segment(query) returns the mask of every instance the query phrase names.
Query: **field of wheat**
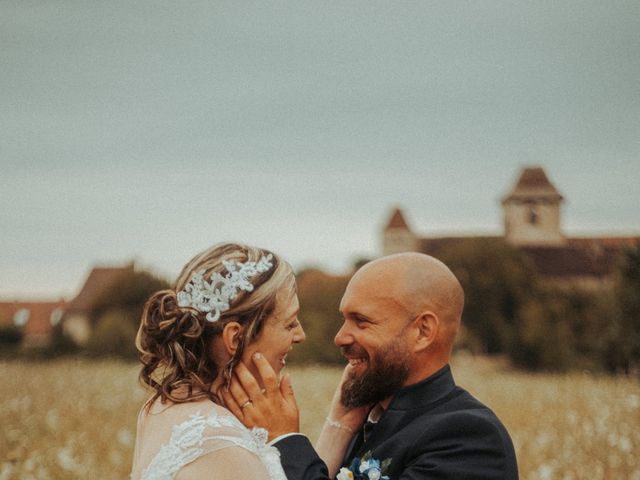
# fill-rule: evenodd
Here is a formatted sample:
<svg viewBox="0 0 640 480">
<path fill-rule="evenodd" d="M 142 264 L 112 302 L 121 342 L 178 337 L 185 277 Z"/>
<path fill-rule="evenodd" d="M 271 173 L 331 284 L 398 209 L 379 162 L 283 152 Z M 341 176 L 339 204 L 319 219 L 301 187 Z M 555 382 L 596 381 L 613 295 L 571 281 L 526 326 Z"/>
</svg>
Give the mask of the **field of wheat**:
<svg viewBox="0 0 640 480">
<path fill-rule="evenodd" d="M 59 479 L 127 479 L 130 468 L 137 412 L 147 393 L 137 384 L 137 365 L 112 361 L 60 360 L 40 363 L 0 362 L 0 480 Z M 635 380 L 593 377 L 587 374 L 553 375 L 534 375 L 511 371 L 495 363 L 477 359 L 457 358 L 452 366 L 456 381 L 495 410 L 510 431 L 516 448 L 521 479 L 640 479 L 640 386 Z M 290 368 L 302 413 L 302 430 L 313 439 L 317 436 L 340 371 L 336 368 L 308 367 Z"/>
</svg>

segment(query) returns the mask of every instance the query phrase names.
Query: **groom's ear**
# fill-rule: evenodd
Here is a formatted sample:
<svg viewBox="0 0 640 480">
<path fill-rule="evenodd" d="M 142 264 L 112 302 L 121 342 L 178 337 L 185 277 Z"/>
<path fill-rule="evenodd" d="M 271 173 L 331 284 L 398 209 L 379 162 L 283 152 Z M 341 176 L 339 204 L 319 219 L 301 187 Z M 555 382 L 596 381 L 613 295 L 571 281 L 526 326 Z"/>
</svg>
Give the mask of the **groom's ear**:
<svg viewBox="0 0 640 480">
<path fill-rule="evenodd" d="M 242 331 L 242 327 L 238 322 L 231 321 L 225 325 L 223 329 L 222 336 L 223 342 L 226 350 L 230 355 L 234 355 L 237 350 L 239 344 L 240 338 Z"/>
<path fill-rule="evenodd" d="M 425 311 L 420 313 L 414 321 L 414 352 L 426 350 L 429 346 L 433 344 L 437 336 L 440 325 L 440 319 L 433 311 Z"/>
</svg>

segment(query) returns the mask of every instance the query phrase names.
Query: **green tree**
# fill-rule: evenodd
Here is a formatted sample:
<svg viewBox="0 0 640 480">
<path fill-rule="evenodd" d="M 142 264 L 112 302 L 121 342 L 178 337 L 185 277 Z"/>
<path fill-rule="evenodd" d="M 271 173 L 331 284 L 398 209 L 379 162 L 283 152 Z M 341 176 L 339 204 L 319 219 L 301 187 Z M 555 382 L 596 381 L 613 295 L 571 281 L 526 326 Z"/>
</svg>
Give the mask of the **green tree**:
<svg viewBox="0 0 640 480">
<path fill-rule="evenodd" d="M 437 256 L 448 265 L 460 281 L 465 291 L 465 305 L 463 320 L 471 344 L 475 343 L 482 346 L 483 354 L 508 353 L 517 333 L 517 322 L 521 311 L 535 296 L 537 284 L 535 272 L 524 255 L 500 239 L 471 239 L 444 248 Z"/>
<path fill-rule="evenodd" d="M 344 359 L 339 350 L 335 345 L 333 340 L 342 323 L 342 317 L 339 311 L 339 304 L 349 278 L 341 276 L 332 276 L 315 269 L 308 269 L 297 275 L 298 293 L 300 304 L 300 319 L 306 334 L 306 340 L 304 344 L 295 348 L 290 356 L 291 361 L 329 363 L 341 363 Z"/>
<path fill-rule="evenodd" d="M 124 310 L 113 308 L 106 311 L 98 320 L 91 337 L 87 346 L 87 350 L 93 354 L 99 355 L 118 356 L 128 358 L 133 358 L 136 354 L 136 348 L 134 342 L 137 330 L 131 320 L 130 313 Z"/>
<path fill-rule="evenodd" d="M 537 294 L 519 311 L 516 330 L 509 355 L 514 364 L 523 368 L 535 370 L 567 370 L 573 368 L 601 370 L 600 362 L 604 333 L 601 322 L 601 308 L 593 294 L 578 290 L 554 288 L 548 286 L 538 290 Z"/>
<path fill-rule="evenodd" d="M 96 302 L 91 314 L 92 321 L 95 326 L 87 346 L 88 352 L 98 355 L 117 355 L 130 358 L 135 357 L 135 337 L 145 302 L 155 292 L 169 287 L 169 282 L 145 270 L 133 270 L 122 275 L 118 282 L 104 292 Z"/>
<path fill-rule="evenodd" d="M 622 253 L 617 272 L 617 281 L 614 290 L 614 296 L 616 303 L 615 311 L 609 316 L 610 326 L 610 336 L 605 357 L 606 366 L 611 371 L 627 373 L 640 372 L 640 244 L 634 248 L 629 248 Z"/>
<path fill-rule="evenodd" d="M 23 337 L 23 330 L 20 328 L 12 324 L 5 324 L 0 326 L 0 352 L 4 353 L 10 351 L 12 352 L 17 349 L 22 341 Z"/>
</svg>

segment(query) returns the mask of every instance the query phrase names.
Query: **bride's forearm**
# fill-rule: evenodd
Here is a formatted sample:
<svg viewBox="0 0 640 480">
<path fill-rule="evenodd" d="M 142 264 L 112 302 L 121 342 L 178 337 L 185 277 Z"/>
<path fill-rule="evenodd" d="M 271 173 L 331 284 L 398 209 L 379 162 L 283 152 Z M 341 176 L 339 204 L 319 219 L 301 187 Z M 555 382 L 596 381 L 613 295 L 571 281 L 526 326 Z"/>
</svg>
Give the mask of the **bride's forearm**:
<svg viewBox="0 0 640 480">
<path fill-rule="evenodd" d="M 330 479 L 335 477 L 342 463 L 345 454 L 354 434 L 351 429 L 327 417 L 320 435 L 316 443 L 315 449 L 320 457 L 326 464 Z"/>
</svg>

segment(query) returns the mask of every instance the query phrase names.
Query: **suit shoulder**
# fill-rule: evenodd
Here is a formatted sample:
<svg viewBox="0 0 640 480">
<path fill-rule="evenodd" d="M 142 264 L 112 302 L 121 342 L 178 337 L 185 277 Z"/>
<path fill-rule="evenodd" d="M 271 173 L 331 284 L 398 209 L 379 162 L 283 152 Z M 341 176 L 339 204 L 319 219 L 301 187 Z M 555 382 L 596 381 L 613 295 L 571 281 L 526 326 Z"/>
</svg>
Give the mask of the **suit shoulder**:
<svg viewBox="0 0 640 480">
<path fill-rule="evenodd" d="M 505 428 L 502 423 L 493 410 L 473 396 L 463 388 L 457 387 L 460 393 L 458 397 L 457 402 L 452 404 L 451 413 L 456 415 L 459 419 L 480 425 L 485 424 L 485 426 L 501 429 Z"/>
<path fill-rule="evenodd" d="M 435 416 L 429 428 L 435 431 L 443 430 L 455 433 L 469 433 L 474 432 L 478 433 L 482 432 L 488 434 L 494 433 L 499 434 L 506 433 L 506 429 L 494 412 L 487 407 L 480 408 L 449 411 Z"/>
<path fill-rule="evenodd" d="M 513 452 L 513 445 L 509 434 L 504 425 L 492 410 L 463 389 L 459 389 L 459 393 L 454 400 L 438 409 L 428 419 L 428 428 L 425 428 L 416 445 L 419 445 L 428 440 L 433 445 L 433 441 L 454 442 L 464 439 L 467 444 L 478 442 L 508 452 Z"/>
<path fill-rule="evenodd" d="M 448 478 L 484 478 L 517 479 L 517 461 L 512 441 L 506 429 L 499 419 L 490 409 L 476 400 L 463 403 L 465 408 L 448 408 L 423 418 L 423 422 L 404 458 L 405 464 L 410 468 L 432 472 L 442 472 Z"/>
</svg>

